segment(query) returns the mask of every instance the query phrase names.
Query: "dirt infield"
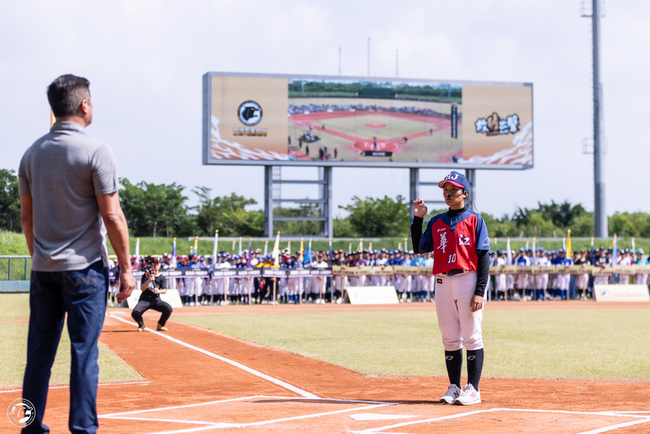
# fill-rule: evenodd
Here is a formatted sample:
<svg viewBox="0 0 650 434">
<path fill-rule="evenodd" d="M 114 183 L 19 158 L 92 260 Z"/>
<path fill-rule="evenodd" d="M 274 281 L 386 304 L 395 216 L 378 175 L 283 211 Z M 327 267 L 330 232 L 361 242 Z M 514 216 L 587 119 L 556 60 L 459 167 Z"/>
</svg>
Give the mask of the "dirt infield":
<svg viewBox="0 0 650 434">
<path fill-rule="evenodd" d="M 436 402 L 448 385 L 445 377 L 381 377 L 367 376 L 311 359 L 245 342 L 207 330 L 170 320 L 168 333 L 136 332 L 126 309 L 110 309 L 100 340 L 133 367 L 146 379 L 142 382 L 129 384 L 102 384 L 99 389 L 98 405 L 101 432 L 116 433 L 208 432 L 213 433 L 390 433 L 473 432 L 490 433 L 633 433 L 650 432 L 650 383 L 482 379 L 481 384 L 483 403 L 469 407 L 444 405 Z M 338 305 L 197 307 L 178 309 L 173 315 L 237 314 L 398 309 L 408 310 L 435 309 L 432 303 L 388 306 L 360 306 Z M 54 432 L 65 432 L 67 427 L 68 388 L 53 388 L 50 392 L 45 419 Z M 601 303 L 575 302 L 514 303 L 489 303 L 488 309 L 610 307 Z M 20 391 L 3 391 L 0 398 L 5 405 L 20 396 Z M 0 432 L 18 432 L 5 422 L 0 424 Z M 648 303 L 613 306 L 636 308 L 650 308 Z M 144 315 L 149 324 L 155 324 L 157 313 Z"/>
</svg>

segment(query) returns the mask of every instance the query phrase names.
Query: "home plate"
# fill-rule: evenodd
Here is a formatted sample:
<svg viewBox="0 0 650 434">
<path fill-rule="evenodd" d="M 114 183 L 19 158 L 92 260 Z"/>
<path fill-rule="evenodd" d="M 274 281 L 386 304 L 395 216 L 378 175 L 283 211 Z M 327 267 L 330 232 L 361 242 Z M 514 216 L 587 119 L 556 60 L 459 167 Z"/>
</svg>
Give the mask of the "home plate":
<svg viewBox="0 0 650 434">
<path fill-rule="evenodd" d="M 362 414 L 355 414 L 348 416 L 358 421 L 364 421 L 385 420 L 391 420 L 406 419 L 415 417 L 417 416 L 405 415 L 379 414 L 367 413 Z"/>
</svg>

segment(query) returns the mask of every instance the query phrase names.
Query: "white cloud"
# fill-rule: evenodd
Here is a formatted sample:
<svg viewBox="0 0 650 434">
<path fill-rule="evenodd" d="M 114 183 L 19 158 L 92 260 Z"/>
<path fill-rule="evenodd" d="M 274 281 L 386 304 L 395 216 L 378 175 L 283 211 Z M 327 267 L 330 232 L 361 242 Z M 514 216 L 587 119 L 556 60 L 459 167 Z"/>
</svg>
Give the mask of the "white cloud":
<svg viewBox="0 0 650 434">
<path fill-rule="evenodd" d="M 569 200 L 593 208 L 592 159 L 580 153 L 582 138 L 591 136 L 591 45 L 589 20 L 579 17 L 579 1 L 490 0 L 353 2 L 338 0 L 326 2 L 281 0 L 274 2 L 261 1 L 155 0 L 87 2 L 82 0 L 3 2 L 0 7 L 0 77 L 3 83 L 0 125 L 4 130 L 1 167 L 16 168 L 25 148 L 47 129 L 49 114 L 44 89 L 57 75 L 70 72 L 90 78 L 97 116 L 89 133 L 108 142 L 115 149 L 120 176 L 151 182 L 177 182 L 186 186 L 207 185 L 220 195 L 233 191 L 263 200 L 262 168 L 201 167 L 201 76 L 208 71 L 326 74 L 338 74 L 338 47 L 342 47 L 342 74 L 365 76 L 367 72 L 367 37 L 371 36 L 371 73 L 383 76 L 395 76 L 395 49 L 399 50 L 400 77 L 534 82 L 535 170 L 520 172 L 479 171 L 478 206 L 484 210 L 498 215 L 541 202 Z M 607 17 L 602 20 L 602 79 L 605 91 L 605 129 L 611 152 L 606 156 L 607 212 L 650 208 L 637 192 L 621 192 L 615 185 L 620 178 L 642 185 L 650 150 L 645 144 L 645 99 L 650 89 L 644 73 L 649 69 L 650 31 L 645 24 L 650 17 L 650 4 L 641 1 L 625 0 L 607 3 Z M 346 204 L 351 196 L 408 195 L 408 172 L 403 169 L 335 169 L 335 204 Z M 441 176 L 439 172 L 423 173 L 422 178 Z M 434 188 L 425 194 L 438 195 Z"/>
</svg>

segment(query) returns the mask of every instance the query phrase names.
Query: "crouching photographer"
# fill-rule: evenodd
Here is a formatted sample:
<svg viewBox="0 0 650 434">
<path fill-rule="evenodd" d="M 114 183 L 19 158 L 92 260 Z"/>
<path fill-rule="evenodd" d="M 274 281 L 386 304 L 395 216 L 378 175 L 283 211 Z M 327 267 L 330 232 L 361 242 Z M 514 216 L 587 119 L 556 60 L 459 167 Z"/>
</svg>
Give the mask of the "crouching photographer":
<svg viewBox="0 0 650 434">
<path fill-rule="evenodd" d="M 139 299 L 138 303 L 132 312 L 132 317 L 138 324 L 138 332 L 143 331 L 145 327 L 142 316 L 146 311 L 150 309 L 161 312 L 161 316 L 157 326 L 157 331 L 167 331 L 165 325 L 172 312 L 172 307 L 160 298 L 160 294 L 164 294 L 167 292 L 166 285 L 166 278 L 160 274 L 161 264 L 159 259 L 154 257 L 146 257 L 145 262 L 144 273 L 141 279 L 141 284 L 140 288 L 142 292 Z"/>
</svg>

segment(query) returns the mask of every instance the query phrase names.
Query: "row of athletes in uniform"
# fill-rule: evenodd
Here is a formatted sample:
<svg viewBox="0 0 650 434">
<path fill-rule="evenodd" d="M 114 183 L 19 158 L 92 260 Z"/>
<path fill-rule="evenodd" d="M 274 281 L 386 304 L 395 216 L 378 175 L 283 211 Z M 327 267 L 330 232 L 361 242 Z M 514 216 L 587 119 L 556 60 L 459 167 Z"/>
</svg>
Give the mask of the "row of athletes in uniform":
<svg viewBox="0 0 650 434">
<path fill-rule="evenodd" d="M 335 301 L 341 302 L 341 297 L 347 286 L 394 286 L 399 294 L 400 301 L 427 301 L 433 298 L 433 280 L 431 276 L 420 276 L 400 275 L 384 276 L 363 275 L 359 276 L 309 277 L 247 278 L 229 277 L 225 278 L 195 277 L 171 278 L 170 288 L 177 289 L 184 305 L 218 305 L 248 303 L 251 294 L 251 302 L 264 304 L 276 302 L 289 303 L 307 302 L 320 303 Z M 166 253 L 162 255 L 162 269 L 179 268 L 223 269 L 236 268 L 269 267 L 284 268 L 325 268 L 335 265 L 346 267 L 385 266 L 414 266 L 433 267 L 432 255 L 415 255 L 411 252 L 381 249 L 383 250 L 355 252 L 350 253 L 339 250 L 333 252 L 333 260 L 330 261 L 329 252 L 315 252 L 310 263 L 305 264 L 299 252 L 290 255 L 285 249 L 279 258 L 279 265 L 275 265 L 270 254 L 265 257 L 258 251 L 253 251 L 250 258 L 246 255 L 231 255 L 226 252 L 218 253 L 217 260 L 201 255 L 177 256 L 175 265 L 172 257 Z M 138 269 L 142 266 L 134 255 L 131 263 L 134 269 Z M 111 285 L 114 290 L 112 296 L 116 295 L 119 284 L 114 280 Z"/>
<path fill-rule="evenodd" d="M 644 273 L 629 275 L 608 276 L 598 275 L 593 276 L 589 273 L 581 274 L 537 274 L 533 275 L 523 274 L 511 275 L 501 274 L 494 276 L 494 286 L 495 298 L 501 300 L 506 299 L 510 293 L 511 298 L 521 300 L 537 300 L 552 299 L 565 300 L 569 298 L 569 291 L 572 281 L 577 294 L 582 298 L 587 298 L 589 294 L 593 294 L 593 284 L 648 284 L 648 275 Z M 590 251 L 573 252 L 572 257 L 567 257 L 567 252 L 563 249 L 556 251 L 547 251 L 543 248 L 537 248 L 534 256 L 531 249 L 520 248 L 519 252 L 515 258 L 513 251 L 513 265 L 522 266 L 548 266 L 553 265 L 570 266 L 577 265 L 588 266 L 592 265 L 601 268 L 607 268 L 613 265 L 631 266 L 636 264 L 647 265 L 648 261 L 643 250 L 638 248 L 635 254 L 627 250 L 621 250 L 616 259 L 612 259 L 613 250 L 607 250 L 602 246 L 592 254 Z M 506 252 L 498 249 L 496 256 L 490 265 L 503 267 L 507 265 Z"/>
<path fill-rule="evenodd" d="M 370 275 L 342 276 L 334 276 L 335 287 L 344 288 L 351 286 L 393 286 L 397 292 L 400 302 L 409 302 L 414 301 L 421 302 L 434 301 L 434 279 L 432 275 L 404 275 L 400 274 L 386 275 L 368 274 Z M 431 253 L 420 255 L 412 251 L 406 252 L 400 249 L 396 250 L 381 249 L 372 251 L 368 250 L 347 254 L 340 250 L 335 252 L 333 264 L 345 267 L 382 267 L 393 266 L 433 268 L 433 257 Z"/>
</svg>

